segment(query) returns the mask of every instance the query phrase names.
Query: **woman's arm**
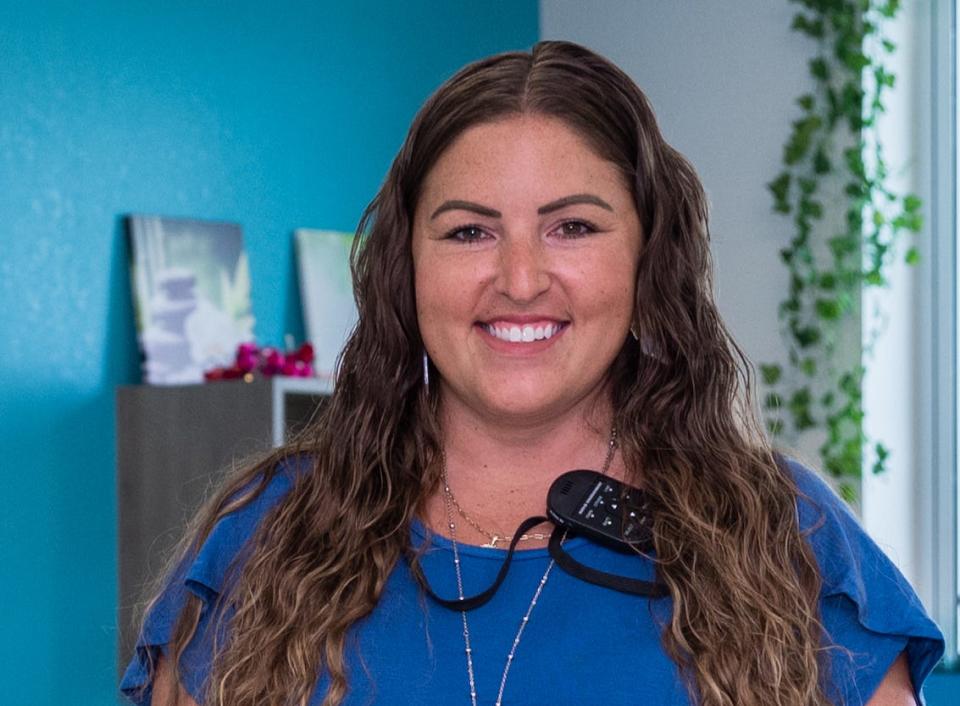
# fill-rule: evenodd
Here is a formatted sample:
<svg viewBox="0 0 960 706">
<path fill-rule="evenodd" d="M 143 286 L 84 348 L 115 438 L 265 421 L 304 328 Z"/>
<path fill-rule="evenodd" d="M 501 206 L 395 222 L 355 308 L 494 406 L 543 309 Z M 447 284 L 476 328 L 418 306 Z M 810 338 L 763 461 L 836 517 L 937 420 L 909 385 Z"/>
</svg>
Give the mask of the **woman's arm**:
<svg viewBox="0 0 960 706">
<path fill-rule="evenodd" d="M 905 653 L 901 653 L 891 666 L 867 706 L 916 706 L 917 702 L 914 697 L 914 689 L 908 669 Z"/>
<path fill-rule="evenodd" d="M 172 671 L 169 667 L 166 659 L 161 655 L 159 659 L 153 685 L 153 691 L 152 706 L 199 706 L 180 684 L 173 684 L 174 677 Z"/>
</svg>

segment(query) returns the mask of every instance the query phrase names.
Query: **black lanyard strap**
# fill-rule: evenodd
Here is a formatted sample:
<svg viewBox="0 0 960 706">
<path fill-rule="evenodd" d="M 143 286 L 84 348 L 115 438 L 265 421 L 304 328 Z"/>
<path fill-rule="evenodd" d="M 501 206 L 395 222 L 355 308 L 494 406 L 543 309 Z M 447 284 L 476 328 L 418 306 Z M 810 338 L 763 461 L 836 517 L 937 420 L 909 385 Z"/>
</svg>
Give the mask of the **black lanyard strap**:
<svg viewBox="0 0 960 706">
<path fill-rule="evenodd" d="M 493 584 L 486 590 L 474 596 L 457 599 L 443 599 L 433 592 L 418 562 L 412 562 L 411 569 L 414 577 L 430 598 L 443 607 L 458 611 L 469 611 L 480 607 L 488 602 L 495 594 L 506 577 L 516 546 L 522 535 L 534 527 L 549 520 L 543 516 L 535 516 L 527 519 L 518 527 L 509 546 L 507 555 Z"/>
<path fill-rule="evenodd" d="M 652 598 L 663 598 L 670 594 L 663 584 L 607 573 L 582 564 L 563 549 L 562 542 L 569 530 L 556 526 L 551 535 L 548 546 L 549 553 L 558 566 L 567 573 L 586 582 L 623 593 Z M 446 599 L 439 596 L 432 590 L 419 562 L 415 559 L 410 561 L 411 571 L 413 577 L 431 599 L 442 607 L 457 611 L 470 611 L 485 605 L 495 594 L 503 582 L 508 572 L 516 546 L 522 536 L 534 527 L 548 521 L 546 517 L 536 516 L 527 519 L 518 527 L 512 538 L 507 554 L 495 580 L 490 587 L 478 594 L 460 599 Z"/>
<path fill-rule="evenodd" d="M 587 566 L 576 560 L 563 549 L 560 534 L 555 530 L 551 535 L 548 547 L 550 555 L 561 569 L 569 574 L 586 582 L 623 593 L 654 598 L 661 598 L 669 595 L 667 588 L 663 584 L 636 579 L 609 573 Z"/>
</svg>

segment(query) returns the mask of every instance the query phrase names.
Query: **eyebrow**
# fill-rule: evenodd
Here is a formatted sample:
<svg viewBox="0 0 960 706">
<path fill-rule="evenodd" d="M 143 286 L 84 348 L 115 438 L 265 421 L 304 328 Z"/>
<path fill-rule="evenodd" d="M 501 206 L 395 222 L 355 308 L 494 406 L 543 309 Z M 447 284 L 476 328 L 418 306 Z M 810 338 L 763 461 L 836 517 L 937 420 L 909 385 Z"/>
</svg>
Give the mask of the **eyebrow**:
<svg viewBox="0 0 960 706">
<path fill-rule="evenodd" d="M 567 196 L 548 203 L 538 208 L 538 215 L 544 215 L 574 204 L 584 204 L 595 205 L 612 212 L 615 210 L 605 201 L 598 196 L 583 193 Z M 483 216 L 495 218 L 502 218 L 502 213 L 496 210 L 473 202 L 461 200 L 448 200 L 439 206 L 432 215 L 431 220 L 447 210 L 464 210 L 476 213 Z"/>
</svg>

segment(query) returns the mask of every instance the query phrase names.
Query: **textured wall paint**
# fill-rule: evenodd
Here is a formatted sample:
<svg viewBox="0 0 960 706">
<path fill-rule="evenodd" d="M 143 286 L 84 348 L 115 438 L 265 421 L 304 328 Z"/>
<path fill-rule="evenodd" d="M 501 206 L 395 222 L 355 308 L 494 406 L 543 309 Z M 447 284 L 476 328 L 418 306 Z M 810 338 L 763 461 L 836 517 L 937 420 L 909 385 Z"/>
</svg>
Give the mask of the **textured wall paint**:
<svg viewBox="0 0 960 706">
<path fill-rule="evenodd" d="M 536 2 L 283 2 L 194 2 L 156 3 L 94 0 L 88 3 L 7 1 L 0 4 L 0 417 L 0 568 L 0 620 L 6 636 L 0 645 L 1 701 L 12 704 L 113 704 L 115 690 L 115 528 L 114 387 L 139 379 L 121 215 L 138 212 L 232 220 L 242 224 L 251 261 L 256 329 L 260 341 L 280 343 L 285 332 L 302 333 L 290 233 L 299 226 L 351 229 L 378 186 L 415 110 L 432 89 L 463 63 L 500 50 L 529 47 L 538 37 Z"/>
</svg>

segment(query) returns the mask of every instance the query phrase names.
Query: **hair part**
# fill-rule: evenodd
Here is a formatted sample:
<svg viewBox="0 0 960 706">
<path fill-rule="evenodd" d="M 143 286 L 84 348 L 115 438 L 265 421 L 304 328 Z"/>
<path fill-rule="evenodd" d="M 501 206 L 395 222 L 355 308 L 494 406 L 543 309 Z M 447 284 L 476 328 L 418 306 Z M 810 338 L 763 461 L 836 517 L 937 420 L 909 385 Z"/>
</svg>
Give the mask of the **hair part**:
<svg viewBox="0 0 960 706">
<path fill-rule="evenodd" d="M 818 607 L 820 577 L 812 550 L 796 524 L 797 489 L 758 425 L 752 397 L 751 365 L 725 329 L 713 300 L 707 200 L 694 168 L 664 141 L 648 101 L 627 75 L 603 58 L 574 43 L 544 41 L 528 52 L 503 53 L 468 65 L 443 84 L 422 106 L 380 189 L 360 220 L 351 261 L 359 320 L 340 358 L 333 396 L 308 432 L 234 476 L 200 512 L 178 560 L 199 548 L 218 520 L 254 497 L 284 458 L 310 458 L 311 470 L 299 476 L 294 489 L 262 521 L 217 615 L 228 616 L 227 639 L 216 655 L 206 703 L 222 706 L 306 706 L 321 671 L 330 678 L 323 706 L 341 704 L 348 688 L 345 660 L 346 638 L 352 625 L 375 609 L 392 568 L 410 551 L 409 525 L 439 486 L 438 460 L 442 444 L 437 386 L 427 393 L 421 383 L 422 342 L 417 321 L 411 246 L 412 224 L 424 179 L 441 154 L 469 127 L 519 114 L 541 114 L 566 122 L 602 157 L 617 165 L 634 197 L 644 237 L 637 277 L 634 325 L 640 340 L 627 339 L 611 370 L 613 405 L 623 456 L 630 473 L 653 499 L 657 574 L 669 589 L 673 610 L 661 633 L 664 649 L 679 666 L 694 701 L 705 706 L 817 706 L 828 703 Z M 199 599 L 192 597 L 179 619 L 170 650 L 176 658 L 194 634 L 199 616 Z"/>
</svg>

